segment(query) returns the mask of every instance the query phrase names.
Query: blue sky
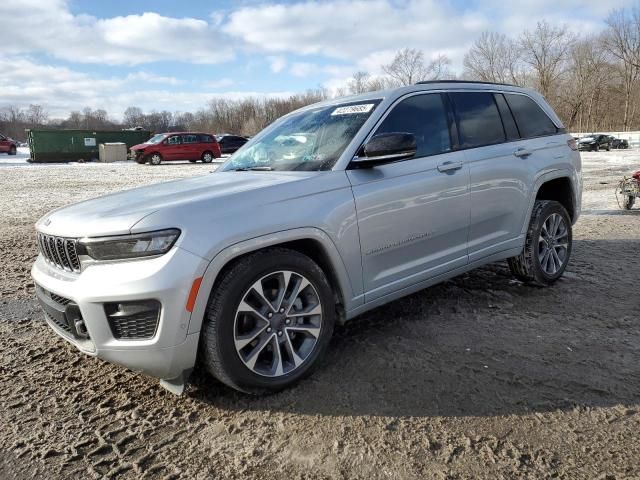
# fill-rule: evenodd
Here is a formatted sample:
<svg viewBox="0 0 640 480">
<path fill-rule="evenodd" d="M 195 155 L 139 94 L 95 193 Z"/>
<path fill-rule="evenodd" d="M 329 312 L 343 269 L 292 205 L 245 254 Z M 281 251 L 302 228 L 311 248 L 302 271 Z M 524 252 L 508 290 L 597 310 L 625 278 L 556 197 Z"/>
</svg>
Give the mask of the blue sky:
<svg viewBox="0 0 640 480">
<path fill-rule="evenodd" d="M 204 106 L 213 97 L 279 96 L 322 86 L 333 90 L 345 84 L 352 73 L 361 69 L 373 75 L 381 73 L 380 66 L 390 61 L 397 50 L 406 47 L 422 49 L 428 58 L 443 54 L 452 58 L 454 71 L 461 71 L 464 53 L 483 30 L 494 30 L 514 37 L 543 19 L 555 24 L 564 24 L 579 34 L 598 33 L 609 10 L 634 3 L 627 0 L 514 0 L 508 3 L 501 0 L 382 0 L 266 1 L 72 0 L 0 0 L 0 108 L 9 105 L 26 106 L 32 103 L 42 104 L 52 117 L 61 117 L 84 106 L 105 109 L 117 120 L 127 106 L 134 105 L 149 110 L 192 111 Z"/>
</svg>

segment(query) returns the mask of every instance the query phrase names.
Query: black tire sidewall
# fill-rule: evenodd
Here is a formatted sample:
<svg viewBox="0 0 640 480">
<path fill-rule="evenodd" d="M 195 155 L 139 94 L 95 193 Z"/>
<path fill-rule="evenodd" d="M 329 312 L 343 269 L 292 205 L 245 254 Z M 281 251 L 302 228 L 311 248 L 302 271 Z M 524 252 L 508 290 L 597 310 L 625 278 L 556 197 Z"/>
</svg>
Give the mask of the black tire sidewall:
<svg viewBox="0 0 640 480">
<path fill-rule="evenodd" d="M 535 278 L 545 284 L 551 284 L 560 278 L 564 272 L 570 260 L 572 249 L 572 225 L 571 220 L 565 208 L 559 203 L 554 201 L 548 203 L 542 210 L 537 217 L 531 231 L 532 237 L 531 246 L 532 250 L 531 255 Z M 540 263 L 538 248 L 538 239 L 544 223 L 552 214 L 558 214 L 562 216 L 568 231 L 567 248 L 567 253 L 566 258 L 561 267 L 555 274 L 551 275 L 544 271 Z"/>
<path fill-rule="evenodd" d="M 280 253 L 266 254 L 256 255 L 251 267 L 249 275 L 236 275 L 227 286 L 225 299 L 220 308 L 216 322 L 206 325 L 204 331 L 204 349 L 211 340 L 217 342 L 220 365 L 233 384 L 245 392 L 258 393 L 280 390 L 307 376 L 317 365 L 319 359 L 326 350 L 331 338 L 336 317 L 333 293 L 325 276 L 318 266 L 310 259 L 300 254 L 288 255 Z M 305 276 L 312 284 L 320 297 L 323 313 L 322 328 L 317 344 L 303 365 L 288 374 L 276 378 L 261 376 L 249 370 L 239 357 L 234 344 L 234 326 L 236 309 L 249 287 L 259 279 L 277 270 L 288 270 Z M 209 318 L 208 310 L 205 321 Z"/>
<path fill-rule="evenodd" d="M 12 145 L 9 150 L 8 155 L 16 155 L 17 153 L 17 148 L 13 145 Z"/>
</svg>

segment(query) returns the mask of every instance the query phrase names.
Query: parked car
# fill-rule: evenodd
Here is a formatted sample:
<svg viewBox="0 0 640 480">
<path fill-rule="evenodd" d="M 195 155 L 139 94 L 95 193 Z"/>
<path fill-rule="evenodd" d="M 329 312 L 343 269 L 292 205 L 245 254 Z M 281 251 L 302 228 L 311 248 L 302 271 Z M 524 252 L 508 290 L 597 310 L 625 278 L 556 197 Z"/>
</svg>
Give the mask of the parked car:
<svg viewBox="0 0 640 480">
<path fill-rule="evenodd" d="M 627 140 L 623 139 L 613 138 L 611 145 L 611 148 L 616 149 L 627 149 L 629 148 L 629 144 Z"/>
<path fill-rule="evenodd" d="M 598 151 L 602 149 L 609 151 L 611 150 L 612 146 L 613 137 L 607 135 L 601 134 L 591 134 L 581 138 L 578 142 L 579 150 L 590 151 Z"/>
<path fill-rule="evenodd" d="M 234 153 L 241 147 L 248 142 L 248 138 L 240 136 L 234 135 L 225 134 L 221 135 L 217 135 L 216 137 L 221 147 L 222 154 L 230 154 Z"/>
<path fill-rule="evenodd" d="M 273 123 L 212 174 L 125 191 L 49 212 L 35 224 L 40 251 L 31 272 L 47 323 L 57 333 L 85 353 L 158 377 L 166 388 L 179 394 L 196 363 L 227 385 L 244 392 L 259 394 L 286 388 L 310 373 L 327 349 L 336 323 L 343 323 L 370 309 L 491 262 L 506 260 L 516 279 L 540 286 L 552 285 L 564 272 L 572 252 L 572 227 L 580 215 L 582 190 L 581 163 L 576 143 L 539 93 L 515 86 L 457 81 L 439 81 L 327 101 L 302 108 Z"/>
<path fill-rule="evenodd" d="M 133 146 L 130 150 L 132 158 L 138 163 L 143 164 L 148 162 L 152 165 L 158 165 L 164 161 L 187 160 L 194 162 L 201 160 L 205 163 L 210 163 L 216 158 L 221 157 L 221 151 L 220 146 L 214 135 L 204 133 L 188 132 L 169 132 L 155 135 L 146 142 L 138 145 Z"/>
<path fill-rule="evenodd" d="M 18 142 L 0 133 L 0 153 L 6 153 L 9 155 L 16 155 L 17 152 Z"/>
</svg>

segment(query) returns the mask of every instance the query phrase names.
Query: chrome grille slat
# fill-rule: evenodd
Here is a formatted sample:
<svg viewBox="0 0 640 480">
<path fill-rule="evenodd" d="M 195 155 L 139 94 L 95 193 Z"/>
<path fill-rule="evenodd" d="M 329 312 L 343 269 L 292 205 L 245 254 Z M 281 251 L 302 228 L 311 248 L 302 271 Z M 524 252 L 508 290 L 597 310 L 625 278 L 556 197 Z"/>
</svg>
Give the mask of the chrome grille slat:
<svg viewBox="0 0 640 480">
<path fill-rule="evenodd" d="M 46 261 L 51 264 L 60 269 L 72 272 L 81 272 L 81 264 L 77 252 L 77 246 L 76 239 L 60 237 L 38 233 L 37 236 L 37 241 L 40 252 Z"/>
</svg>

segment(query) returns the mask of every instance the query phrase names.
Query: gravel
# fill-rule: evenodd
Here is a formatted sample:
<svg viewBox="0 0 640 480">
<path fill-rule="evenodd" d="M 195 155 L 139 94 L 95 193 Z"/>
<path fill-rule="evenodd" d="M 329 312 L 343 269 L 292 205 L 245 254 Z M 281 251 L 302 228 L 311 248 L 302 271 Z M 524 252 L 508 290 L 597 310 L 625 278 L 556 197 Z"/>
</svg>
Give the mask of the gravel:
<svg viewBox="0 0 640 480">
<path fill-rule="evenodd" d="M 51 332 L 43 322 L 28 272 L 36 253 L 33 224 L 39 216 L 56 207 L 112 191 L 210 172 L 215 166 L 183 163 L 152 167 L 133 164 L 38 166 L 0 161 L 0 209 L 2 271 L 0 287 L 0 478 L 435 478 L 555 478 L 616 479 L 640 477 L 640 324 L 637 317 L 640 311 L 640 209 L 625 213 L 617 208 L 613 188 L 621 176 L 640 168 L 640 152 L 582 153 L 585 169 L 584 213 L 574 231 L 574 252 L 565 276 L 552 288 L 531 288 L 511 279 L 505 263 L 493 264 L 372 311 L 338 329 L 326 359 L 313 376 L 288 391 L 262 398 L 249 397 L 230 390 L 199 371 L 183 397 L 176 397 L 163 390 L 155 380 L 83 355 Z"/>
</svg>

